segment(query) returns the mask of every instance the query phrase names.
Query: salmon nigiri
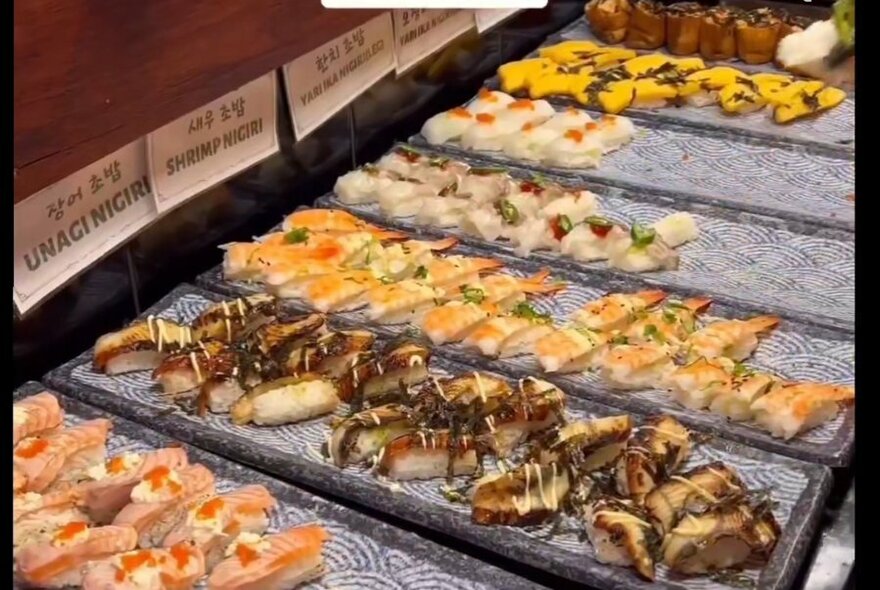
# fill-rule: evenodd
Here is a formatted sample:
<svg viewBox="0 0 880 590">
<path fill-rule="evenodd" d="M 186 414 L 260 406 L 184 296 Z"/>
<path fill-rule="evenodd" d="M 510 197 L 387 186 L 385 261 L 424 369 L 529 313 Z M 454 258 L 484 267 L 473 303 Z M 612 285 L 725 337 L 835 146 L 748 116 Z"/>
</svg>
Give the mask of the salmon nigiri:
<svg viewBox="0 0 880 590">
<path fill-rule="evenodd" d="M 73 522 L 89 522 L 89 517 L 79 508 L 79 496 L 77 487 L 67 490 L 47 493 L 43 495 L 30 492 L 16 494 L 14 498 L 13 515 L 13 551 L 14 555 L 22 547 L 36 543 L 44 543 L 50 541 L 56 531 Z"/>
<path fill-rule="evenodd" d="M 113 424 L 107 419 L 97 419 L 41 437 L 32 437 L 22 440 L 16 447 L 13 453 L 14 470 L 24 482 L 24 491 L 43 492 L 53 485 L 72 484 L 83 478 L 88 469 L 104 461 L 106 454 L 106 438 Z"/>
<path fill-rule="evenodd" d="M 23 399 L 13 404 L 13 446 L 17 445 L 25 437 L 45 434 L 61 425 L 63 418 L 63 412 L 56 397 L 49 392 L 43 392 Z"/>
<path fill-rule="evenodd" d="M 143 453 L 125 453 L 109 459 L 105 464 L 94 467 L 88 473 L 94 480 L 81 485 L 82 502 L 94 522 L 103 523 L 110 522 L 130 501 L 131 492 L 146 474 L 161 466 L 171 469 L 180 469 L 189 463 L 184 449 L 177 447 L 171 447 Z"/>
<path fill-rule="evenodd" d="M 320 576 L 323 571 L 322 547 L 330 536 L 324 528 L 316 525 L 311 525 L 290 529 L 281 533 L 262 537 L 243 532 L 227 550 L 228 558 L 219 564 L 208 578 L 208 590 L 284 590 L 293 588 L 304 582 Z"/>
<path fill-rule="evenodd" d="M 57 588 L 82 585 L 84 568 L 90 562 L 108 558 L 117 553 L 133 550 L 137 543 L 137 532 L 128 526 L 109 526 L 93 528 L 82 522 L 74 522 L 58 530 L 49 542 L 26 546 L 17 555 L 17 571 L 22 580 L 31 585 L 46 588 Z"/>
<path fill-rule="evenodd" d="M 120 554 L 106 560 L 91 564 L 83 579 L 82 585 L 85 590 L 145 590 L 155 588 L 165 590 L 189 590 L 206 572 L 204 556 L 198 548 L 184 543 L 165 549 L 143 549 Z"/>
<path fill-rule="evenodd" d="M 169 547 L 186 542 L 191 542 L 204 553 L 209 572 L 221 561 L 228 546 L 239 533 L 264 534 L 269 524 L 268 511 L 276 506 L 276 501 L 267 489 L 260 485 L 250 485 L 222 495 L 215 496 L 198 504 L 189 510 L 186 517 L 166 538 L 163 545 Z"/>
<path fill-rule="evenodd" d="M 214 476 L 206 467 L 198 464 L 174 470 L 162 465 L 145 474 L 141 481 L 131 490 L 131 502 L 120 511 L 113 521 L 113 525 L 133 527 L 138 533 L 138 545 L 145 548 L 159 546 L 172 529 L 176 527 L 191 505 L 214 494 Z"/>
</svg>

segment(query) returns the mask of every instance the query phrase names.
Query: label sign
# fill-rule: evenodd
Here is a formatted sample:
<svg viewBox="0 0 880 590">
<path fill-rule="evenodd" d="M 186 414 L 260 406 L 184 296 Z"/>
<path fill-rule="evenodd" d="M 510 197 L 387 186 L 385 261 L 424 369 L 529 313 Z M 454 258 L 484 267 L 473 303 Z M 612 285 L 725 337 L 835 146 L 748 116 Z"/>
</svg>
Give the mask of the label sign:
<svg viewBox="0 0 880 590">
<path fill-rule="evenodd" d="M 444 47 L 457 37 L 474 27 L 474 19 L 472 10 L 449 9 L 445 10 L 411 9 L 413 10 L 394 10 L 395 51 L 397 58 L 397 73 L 402 74 L 422 60 Z"/>
<path fill-rule="evenodd" d="M 14 208 L 14 272 L 13 301 L 20 314 L 24 314 L 75 276 L 158 217 L 149 180 L 145 140 L 140 139 L 16 204 Z"/>
<path fill-rule="evenodd" d="M 301 139 L 310 133 L 388 73 L 393 72 L 395 66 L 393 25 L 390 13 L 384 13 L 352 31 L 333 40 L 287 64 L 284 69 L 286 89 L 296 138 Z"/>
<path fill-rule="evenodd" d="M 516 9 L 480 9 L 474 11 L 476 27 L 478 32 L 482 33 L 492 28 L 520 11 Z"/>
<path fill-rule="evenodd" d="M 199 193 L 274 154 L 279 150 L 276 128 L 276 77 L 274 71 L 151 133 L 147 138 L 148 154 L 158 211 L 163 212 L 173 208 Z"/>
</svg>

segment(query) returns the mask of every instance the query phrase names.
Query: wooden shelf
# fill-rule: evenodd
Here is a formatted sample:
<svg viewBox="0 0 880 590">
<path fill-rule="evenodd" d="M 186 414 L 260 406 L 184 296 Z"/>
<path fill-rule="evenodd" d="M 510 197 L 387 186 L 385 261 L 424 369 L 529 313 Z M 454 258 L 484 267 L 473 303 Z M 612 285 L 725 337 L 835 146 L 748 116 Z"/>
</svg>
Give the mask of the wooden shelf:
<svg viewBox="0 0 880 590">
<path fill-rule="evenodd" d="M 345 32 L 381 13 L 376 10 L 327 10 L 316 0 L 154 0 L 147 2 L 119 2 L 115 0 L 50 0 L 14 3 L 15 203 L 136 139 Z"/>
</svg>

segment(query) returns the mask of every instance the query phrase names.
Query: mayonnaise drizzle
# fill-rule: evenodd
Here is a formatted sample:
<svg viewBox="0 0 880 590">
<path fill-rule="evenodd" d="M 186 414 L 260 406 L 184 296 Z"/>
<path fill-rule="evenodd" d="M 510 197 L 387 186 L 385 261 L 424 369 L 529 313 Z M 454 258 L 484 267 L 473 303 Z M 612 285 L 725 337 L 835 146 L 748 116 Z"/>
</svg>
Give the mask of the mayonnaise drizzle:
<svg viewBox="0 0 880 590">
<path fill-rule="evenodd" d="M 685 485 L 710 502 L 714 503 L 718 502 L 718 498 L 716 497 L 706 489 L 698 484 L 684 477 L 674 475 L 669 478 L 671 480 L 677 481 Z"/>
</svg>

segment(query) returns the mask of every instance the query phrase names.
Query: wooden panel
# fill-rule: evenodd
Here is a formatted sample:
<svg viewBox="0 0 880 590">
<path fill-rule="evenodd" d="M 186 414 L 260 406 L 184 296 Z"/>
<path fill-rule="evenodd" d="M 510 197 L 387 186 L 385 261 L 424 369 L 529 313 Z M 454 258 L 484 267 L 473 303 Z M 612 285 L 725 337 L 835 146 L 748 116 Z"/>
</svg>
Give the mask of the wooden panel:
<svg viewBox="0 0 880 590">
<path fill-rule="evenodd" d="M 20 200 L 164 124 L 289 61 L 380 13 L 374 10 L 328 10 L 321 7 L 320 0 L 155 0 L 140 2 L 112 0 L 35 0 L 14 3 L 15 202 Z"/>
</svg>

